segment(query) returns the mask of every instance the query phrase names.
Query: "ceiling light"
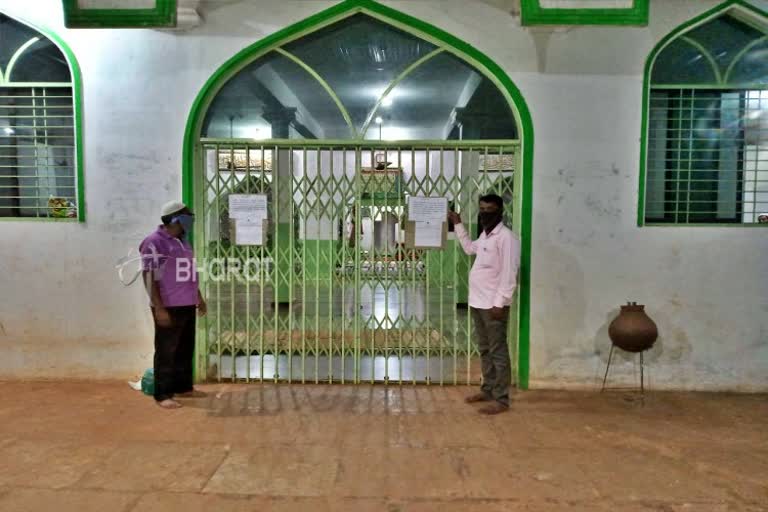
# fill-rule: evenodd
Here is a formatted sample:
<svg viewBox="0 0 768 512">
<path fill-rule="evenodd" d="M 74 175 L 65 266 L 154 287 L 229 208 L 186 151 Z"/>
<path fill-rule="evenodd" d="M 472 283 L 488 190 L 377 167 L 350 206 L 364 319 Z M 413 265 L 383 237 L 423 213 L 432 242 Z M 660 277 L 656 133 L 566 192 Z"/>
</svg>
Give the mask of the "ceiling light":
<svg viewBox="0 0 768 512">
<path fill-rule="evenodd" d="M 4 132 L 8 135 L 14 134 L 15 132 L 14 128 L 6 127 L 4 128 Z"/>
</svg>

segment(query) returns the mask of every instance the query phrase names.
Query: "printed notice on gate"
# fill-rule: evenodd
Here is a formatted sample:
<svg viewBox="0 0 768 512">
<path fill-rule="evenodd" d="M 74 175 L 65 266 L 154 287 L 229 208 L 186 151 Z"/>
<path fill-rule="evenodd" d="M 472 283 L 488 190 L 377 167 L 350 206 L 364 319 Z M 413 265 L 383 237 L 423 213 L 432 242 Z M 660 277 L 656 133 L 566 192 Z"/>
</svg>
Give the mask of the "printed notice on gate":
<svg viewBox="0 0 768 512">
<path fill-rule="evenodd" d="M 267 195 L 263 194 L 231 194 L 229 197 L 229 215 L 230 219 L 250 219 L 260 221 L 268 217 L 267 200 Z"/>
<path fill-rule="evenodd" d="M 438 226 L 447 220 L 447 208 L 448 202 L 446 197 L 421 197 L 411 196 L 408 200 L 408 220 L 423 223 L 431 223 Z"/>
<path fill-rule="evenodd" d="M 246 218 L 236 219 L 235 232 L 235 241 L 236 245 L 263 245 L 264 233 L 264 219 Z"/>
<path fill-rule="evenodd" d="M 431 247 L 438 248 L 442 247 L 443 226 L 442 222 L 428 221 L 425 222 L 417 221 L 415 223 L 414 240 L 414 246 L 425 248 Z"/>
</svg>

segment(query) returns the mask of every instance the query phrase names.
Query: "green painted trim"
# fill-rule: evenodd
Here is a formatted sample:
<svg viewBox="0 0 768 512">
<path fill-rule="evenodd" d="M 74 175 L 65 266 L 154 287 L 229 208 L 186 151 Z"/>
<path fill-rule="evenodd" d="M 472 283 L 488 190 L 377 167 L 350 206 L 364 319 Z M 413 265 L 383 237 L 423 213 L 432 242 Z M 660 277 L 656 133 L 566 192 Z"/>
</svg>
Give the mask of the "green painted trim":
<svg viewBox="0 0 768 512">
<path fill-rule="evenodd" d="M 199 141 L 204 144 L 218 144 L 226 146 L 247 144 L 253 146 L 262 146 L 267 147 L 271 146 L 312 148 L 325 147 L 330 144 L 336 146 L 353 148 L 361 146 L 366 147 L 385 147 L 412 146 L 418 149 L 433 147 L 437 148 L 442 147 L 479 148 L 492 146 L 496 149 L 500 146 L 508 148 L 517 148 L 521 145 L 518 141 L 502 140 L 408 140 L 392 141 L 341 139 L 328 139 L 319 141 L 315 139 L 266 139 L 262 140 L 242 138 L 200 138 Z"/>
<path fill-rule="evenodd" d="M 83 9 L 79 7 L 78 0 L 62 0 L 64 12 L 65 27 L 70 28 L 136 28 L 159 27 L 175 27 L 177 12 L 176 5 L 176 0 L 156 0 L 156 7 L 152 9 Z"/>
<path fill-rule="evenodd" d="M 48 28 L 29 23 L 14 16 L 8 16 L 13 19 L 28 26 L 49 39 L 59 48 L 66 57 L 73 82 L 62 85 L 71 86 L 73 90 L 73 116 L 75 136 L 75 159 L 77 186 L 77 221 L 85 222 L 86 203 L 84 177 L 83 126 L 83 115 L 82 74 L 76 58 L 71 49 L 62 38 Z M 47 217 L 39 219 L 49 221 L 55 219 Z M 19 218 L 6 218 L 10 220 L 22 220 Z M 35 84 L 22 84 L 29 87 Z M 71 219 L 57 219 L 71 221 Z"/>
<path fill-rule="evenodd" d="M 696 228 L 733 228 L 756 229 L 768 229 L 768 224 L 752 223 L 694 223 L 689 224 L 681 223 L 661 223 L 655 222 L 653 223 L 646 223 L 644 227 L 664 227 L 689 228 L 687 227 Z"/>
<path fill-rule="evenodd" d="M 292 257 L 288 258 L 282 257 L 278 259 L 274 285 L 275 301 L 292 303 L 293 290 L 291 286 L 291 280 L 289 276 L 292 272 Z M 295 239 L 293 231 L 294 221 L 286 222 L 275 222 L 274 249 L 276 253 L 285 252 L 290 252 L 291 246 L 291 239 Z M 280 193 L 275 186 L 276 198 Z"/>
<path fill-rule="evenodd" d="M 757 90 L 763 90 L 768 89 L 768 84 L 757 84 L 741 83 L 729 84 L 723 84 L 653 84 L 650 89 L 657 90 L 674 90 L 678 89 L 697 90 L 740 90 L 744 89 Z"/>
<path fill-rule="evenodd" d="M 612 9 L 606 8 L 585 8 L 581 9 L 571 8 L 542 8 L 539 0 L 521 0 L 521 18 L 523 26 L 539 25 L 629 25 L 644 26 L 648 24 L 649 16 L 649 0 L 634 0 L 633 7 Z"/>
<path fill-rule="evenodd" d="M 357 138 L 357 131 L 348 112 L 338 96 L 329 84 L 324 80 L 320 74 L 298 57 L 282 48 L 277 48 L 275 51 L 288 58 L 308 72 L 323 88 L 330 96 L 339 109 L 350 130 L 351 138 Z"/>
<path fill-rule="evenodd" d="M 0 222 L 14 222 L 18 221 L 23 222 L 65 222 L 76 223 L 81 222 L 76 218 L 47 217 L 0 217 Z"/>
<path fill-rule="evenodd" d="M 530 294 L 533 181 L 534 131 L 531 115 L 523 96 L 504 70 L 483 53 L 465 42 L 430 24 L 370 0 L 346 0 L 338 4 L 277 32 L 245 48 L 224 63 L 205 83 L 195 99 L 190 110 L 184 135 L 182 173 L 183 201 L 193 205 L 194 195 L 196 146 L 199 141 L 200 130 L 205 110 L 216 93 L 227 79 L 250 62 L 281 44 L 357 13 L 365 13 L 394 25 L 404 27 L 425 39 L 439 42 L 446 50 L 475 65 L 498 86 L 510 103 L 516 116 L 522 136 L 522 163 L 521 250 L 522 254 L 519 275 L 520 288 L 518 293 L 519 309 L 517 381 L 519 388 L 528 389 L 530 369 Z M 409 146 L 419 147 L 418 141 L 408 141 Z M 361 141 L 362 145 L 369 145 L 367 141 Z"/>
<path fill-rule="evenodd" d="M 361 134 L 360 139 L 364 140 L 367 134 L 368 129 L 382 102 L 392 90 L 417 68 L 434 57 L 445 51 L 445 48 L 438 48 L 412 63 L 397 76 L 392 81 L 387 87 L 376 102 L 366 119 L 361 129 Z"/>
<path fill-rule="evenodd" d="M 650 82 L 653 66 L 658 56 L 672 41 L 696 27 L 708 21 L 725 13 L 732 8 L 740 8 L 762 17 L 768 18 L 768 13 L 759 9 L 743 0 L 729 0 L 682 24 L 662 38 L 653 49 L 647 58 L 644 73 L 642 100 L 641 140 L 640 152 L 638 202 L 637 215 L 637 227 L 645 227 L 645 196 L 647 165 L 647 152 L 649 115 L 650 107 L 650 92 L 653 87 Z M 655 224 L 655 226 L 670 226 L 667 224 Z M 716 226 L 723 227 L 719 223 L 709 226 Z"/>
</svg>

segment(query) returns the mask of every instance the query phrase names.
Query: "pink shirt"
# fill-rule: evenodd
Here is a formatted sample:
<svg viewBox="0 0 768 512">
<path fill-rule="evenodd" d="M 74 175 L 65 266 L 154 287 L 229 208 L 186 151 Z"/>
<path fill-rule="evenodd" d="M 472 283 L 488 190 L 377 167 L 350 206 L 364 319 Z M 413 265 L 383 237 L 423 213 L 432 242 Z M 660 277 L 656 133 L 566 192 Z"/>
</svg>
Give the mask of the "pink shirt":
<svg viewBox="0 0 768 512">
<path fill-rule="evenodd" d="M 163 307 L 193 306 L 198 304 L 198 279 L 192 247 L 187 241 L 172 236 L 160 225 L 156 231 L 143 240 L 140 246 L 144 271 L 152 271 L 157 281 Z"/>
<path fill-rule="evenodd" d="M 488 235 L 483 231 L 477 240 L 472 241 L 463 225 L 459 224 L 455 225 L 455 233 L 465 253 L 469 255 L 477 255 L 469 275 L 469 306 L 479 309 L 490 309 L 494 307 L 504 307 L 511 304 L 516 285 L 516 281 L 520 258 L 520 242 L 518 237 L 509 229 L 500 222 Z"/>
</svg>

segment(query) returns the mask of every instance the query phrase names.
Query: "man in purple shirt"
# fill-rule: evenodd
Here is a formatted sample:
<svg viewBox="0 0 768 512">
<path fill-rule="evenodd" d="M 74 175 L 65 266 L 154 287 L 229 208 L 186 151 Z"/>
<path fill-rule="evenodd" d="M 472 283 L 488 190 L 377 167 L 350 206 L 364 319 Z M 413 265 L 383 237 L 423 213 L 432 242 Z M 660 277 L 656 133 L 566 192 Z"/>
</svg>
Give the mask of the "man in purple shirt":
<svg viewBox="0 0 768 512">
<path fill-rule="evenodd" d="M 195 339 L 196 314 L 205 315 L 207 306 L 199 291 L 193 251 L 187 237 L 192 231 L 194 215 L 182 202 L 172 201 L 164 205 L 161 212 L 162 225 L 142 241 L 140 248 L 144 278 L 150 298 L 150 304 L 155 324 L 155 341 L 154 368 L 155 386 L 154 397 L 158 405 L 164 408 L 174 409 L 182 406 L 173 397 L 200 397 L 206 394 L 193 389 L 193 363 Z"/>
<path fill-rule="evenodd" d="M 509 409 L 509 391 L 511 383 L 511 365 L 507 342 L 507 329 L 510 305 L 514 294 L 520 258 L 520 242 L 517 236 L 502 223 L 503 213 L 503 199 L 497 195 L 490 194 L 481 197 L 479 202 L 480 220 L 483 231 L 476 241 L 471 240 L 458 214 L 450 211 L 447 218 L 455 225 L 456 236 L 466 254 L 476 256 L 469 277 L 469 303 L 481 358 L 483 380 L 480 392 L 466 398 L 466 403 L 493 402 L 479 410 L 484 414 L 498 414 Z"/>
</svg>

